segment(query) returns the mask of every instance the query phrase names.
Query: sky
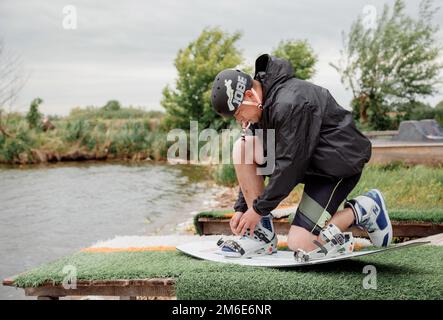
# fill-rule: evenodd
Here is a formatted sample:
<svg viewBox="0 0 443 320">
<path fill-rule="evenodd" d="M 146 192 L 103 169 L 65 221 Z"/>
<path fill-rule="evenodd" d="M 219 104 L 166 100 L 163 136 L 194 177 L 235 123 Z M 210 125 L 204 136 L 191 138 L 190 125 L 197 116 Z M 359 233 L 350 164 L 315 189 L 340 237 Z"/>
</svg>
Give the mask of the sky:
<svg viewBox="0 0 443 320">
<path fill-rule="evenodd" d="M 339 61 L 342 44 L 342 32 L 349 30 L 352 23 L 367 5 L 372 6 L 380 13 L 385 3 L 392 4 L 394 0 L 339 0 L 255 1 L 233 0 L 218 1 L 198 0 L 117 1 L 93 0 L 48 1 L 0 0 L 0 35 L 9 51 L 20 56 L 28 79 L 16 100 L 9 110 L 25 112 L 33 98 L 41 97 L 44 101 L 40 109 L 46 114 L 67 115 L 72 107 L 89 105 L 102 106 L 110 99 L 117 99 L 124 105 L 140 106 L 148 110 L 162 110 L 160 103 L 163 88 L 168 84 L 173 85 L 176 77 L 176 71 L 173 62 L 178 50 L 185 47 L 198 36 L 204 28 L 217 26 L 228 32 L 242 31 L 242 37 L 237 44 L 242 51 L 246 64 L 252 65 L 259 54 L 271 52 L 281 40 L 307 39 L 318 57 L 315 76 L 310 81 L 329 89 L 342 106 L 348 107 L 352 94 L 340 81 L 339 74 L 328 63 Z M 68 5 L 75 6 L 77 17 L 77 29 L 67 29 L 63 26 L 66 16 L 62 9 Z M 413 16 L 417 15 L 419 0 L 406 0 L 407 12 Z M 443 87 L 441 93 L 426 100 L 433 105 L 443 99 Z M 443 9 L 436 14 L 434 22 L 442 27 Z M 443 44 L 443 30 L 438 32 L 438 41 Z"/>
</svg>

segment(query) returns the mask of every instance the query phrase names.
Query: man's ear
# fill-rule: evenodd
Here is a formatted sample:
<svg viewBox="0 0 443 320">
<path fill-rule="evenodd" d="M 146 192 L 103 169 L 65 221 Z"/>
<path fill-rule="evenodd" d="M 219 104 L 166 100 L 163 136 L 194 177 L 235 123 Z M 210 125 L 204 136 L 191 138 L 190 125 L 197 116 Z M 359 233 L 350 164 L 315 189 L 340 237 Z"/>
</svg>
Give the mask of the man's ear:
<svg viewBox="0 0 443 320">
<path fill-rule="evenodd" d="M 253 95 L 253 93 L 251 89 L 247 89 L 249 90 L 246 90 L 244 95 L 249 98 L 251 98 Z"/>
</svg>

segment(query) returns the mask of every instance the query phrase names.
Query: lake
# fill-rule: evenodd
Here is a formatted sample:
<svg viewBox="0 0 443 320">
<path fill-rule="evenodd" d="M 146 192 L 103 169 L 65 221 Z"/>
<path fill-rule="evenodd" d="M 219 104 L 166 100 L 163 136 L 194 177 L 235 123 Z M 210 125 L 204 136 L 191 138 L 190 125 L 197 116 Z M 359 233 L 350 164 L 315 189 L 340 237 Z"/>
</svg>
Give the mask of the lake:
<svg viewBox="0 0 443 320">
<path fill-rule="evenodd" d="M 204 180 L 203 168 L 194 166 L 176 166 L 164 164 L 142 164 L 132 165 L 121 163 L 82 163 L 80 164 L 60 164 L 19 168 L 15 167 L 0 167 L 0 279 L 11 276 L 29 269 L 45 262 L 70 254 L 99 240 L 105 240 L 120 235 L 170 234 L 174 232 L 176 224 L 189 220 L 193 211 L 205 209 L 214 193 L 209 182 Z M 0 286 L 0 299 L 11 299 L 24 298 L 23 290 Z"/>
</svg>

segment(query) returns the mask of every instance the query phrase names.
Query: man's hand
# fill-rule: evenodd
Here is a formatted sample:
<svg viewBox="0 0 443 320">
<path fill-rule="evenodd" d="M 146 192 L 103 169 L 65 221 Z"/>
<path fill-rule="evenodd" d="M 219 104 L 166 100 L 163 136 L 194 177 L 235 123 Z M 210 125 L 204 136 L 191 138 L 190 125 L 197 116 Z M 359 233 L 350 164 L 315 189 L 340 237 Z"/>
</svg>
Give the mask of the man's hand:
<svg viewBox="0 0 443 320">
<path fill-rule="evenodd" d="M 238 225 L 243 214 L 243 212 L 236 212 L 230 220 L 230 224 L 231 230 L 234 234 L 238 234 L 236 232 L 236 229 Z"/>
<path fill-rule="evenodd" d="M 261 220 L 262 216 L 255 212 L 254 208 L 249 208 L 241 217 L 237 227 L 236 230 L 235 234 L 240 236 L 244 235 L 247 231 L 248 227 L 250 231 L 250 235 L 252 238 L 254 231 L 255 227 L 260 220 Z"/>
</svg>

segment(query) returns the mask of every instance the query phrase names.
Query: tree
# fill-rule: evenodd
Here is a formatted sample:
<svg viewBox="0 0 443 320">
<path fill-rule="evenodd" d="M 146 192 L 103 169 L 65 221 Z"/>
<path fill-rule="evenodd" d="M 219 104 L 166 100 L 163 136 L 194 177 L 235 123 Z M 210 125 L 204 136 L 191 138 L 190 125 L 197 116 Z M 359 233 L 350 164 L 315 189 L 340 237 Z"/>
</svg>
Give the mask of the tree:
<svg viewBox="0 0 443 320">
<path fill-rule="evenodd" d="M 111 100 L 107 102 L 105 106 L 103 106 L 103 109 L 106 111 L 117 111 L 121 109 L 121 105 L 119 101 L 115 100 Z"/>
<path fill-rule="evenodd" d="M 442 109 L 443 111 L 443 100 L 439 102 L 435 107 L 435 109 Z"/>
<path fill-rule="evenodd" d="M 357 118 L 364 124 L 368 124 L 375 129 L 386 129 L 389 125 L 388 111 L 398 111 L 392 106 L 405 105 L 413 105 L 418 98 L 428 96 L 438 92 L 437 85 L 441 83 L 438 77 L 442 64 L 438 59 L 441 48 L 436 41 L 437 26 L 432 24 L 432 19 L 437 9 L 432 7 L 432 0 L 423 0 L 420 4 L 418 18 L 414 19 L 406 15 L 404 1 L 396 0 L 392 9 L 385 5 L 381 15 L 377 19 L 375 28 L 366 28 L 361 16 L 354 22 L 348 35 L 344 37 L 344 48 L 341 52 L 342 57 L 338 64 L 330 64 L 340 73 L 342 82 L 348 88 L 352 90 L 353 96 L 352 105 Z"/>
<path fill-rule="evenodd" d="M 39 111 L 38 109 L 39 105 L 44 101 L 40 98 L 36 98 L 32 100 L 30 107 L 30 109 L 26 116 L 26 120 L 28 121 L 29 126 L 31 129 L 35 128 L 39 128 L 41 127 L 42 115 Z"/>
<path fill-rule="evenodd" d="M 0 132 L 5 136 L 11 136 L 11 134 L 7 132 L 6 127 L 3 122 L 3 107 L 13 102 L 16 98 L 19 92 L 23 87 L 26 81 L 23 70 L 22 62 L 19 56 L 7 49 L 3 41 L 0 38 Z"/>
<path fill-rule="evenodd" d="M 199 121 L 199 128 L 213 127 L 218 129 L 227 125 L 229 121 L 218 116 L 212 109 L 210 98 L 212 83 L 216 75 L 221 71 L 227 68 L 232 68 L 242 63 L 242 58 L 239 50 L 235 47 L 235 43 L 240 39 L 241 35 L 238 31 L 230 35 L 218 28 L 206 28 L 196 40 L 191 42 L 186 48 L 180 49 L 175 59 L 175 66 L 177 70 L 178 76 L 175 82 L 175 89 L 172 89 L 167 85 L 163 91 L 163 97 L 161 103 L 166 110 L 165 125 L 170 128 L 175 127 L 188 129 L 192 120 Z"/>
<path fill-rule="evenodd" d="M 14 101 L 18 93 L 22 88 L 24 86 L 25 80 L 21 58 L 16 54 L 7 49 L 3 41 L 0 38 L 0 108 L 5 106 L 10 103 Z"/>
<path fill-rule="evenodd" d="M 297 78 L 305 80 L 312 78 L 315 72 L 314 66 L 317 61 L 317 58 L 307 40 L 288 40 L 286 41 L 281 41 L 276 49 L 273 50 L 272 55 L 285 59 L 291 62 L 294 69 L 294 73 Z"/>
</svg>

